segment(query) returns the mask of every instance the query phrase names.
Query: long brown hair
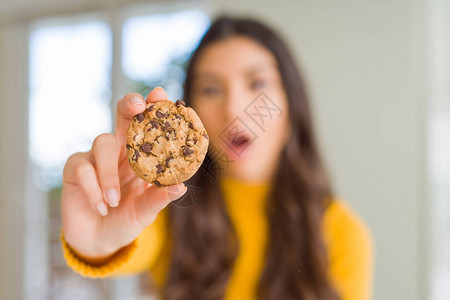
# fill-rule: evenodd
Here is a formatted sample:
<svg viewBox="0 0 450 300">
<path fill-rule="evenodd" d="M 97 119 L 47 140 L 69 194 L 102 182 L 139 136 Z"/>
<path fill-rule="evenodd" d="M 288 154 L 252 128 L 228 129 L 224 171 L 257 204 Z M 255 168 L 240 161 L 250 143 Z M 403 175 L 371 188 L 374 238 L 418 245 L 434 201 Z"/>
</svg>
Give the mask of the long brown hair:
<svg viewBox="0 0 450 300">
<path fill-rule="evenodd" d="M 255 20 L 220 17 L 210 27 L 192 56 L 187 68 L 184 90 L 184 99 L 188 105 L 191 101 L 193 71 L 197 61 L 203 50 L 212 43 L 237 35 L 253 39 L 270 51 L 276 58 L 288 101 L 289 119 L 292 126 L 292 133 L 280 155 L 278 167 L 275 171 L 268 196 L 266 212 L 269 223 L 269 242 L 265 254 L 265 265 L 259 281 L 258 292 L 258 299 L 338 299 L 327 275 L 328 265 L 326 251 L 321 234 L 323 212 L 332 199 L 331 187 L 318 150 L 306 88 L 294 59 L 282 39 L 272 30 Z M 199 172 L 185 183 L 190 186 L 198 187 L 202 190 L 196 205 L 188 209 L 181 209 L 173 205 L 169 206 L 168 224 L 170 243 L 170 263 L 162 293 L 164 299 L 183 299 L 208 300 L 223 299 L 239 248 L 239 242 L 226 210 L 224 199 L 218 184 L 221 170 L 210 166 L 214 159 L 209 152 Z"/>
</svg>

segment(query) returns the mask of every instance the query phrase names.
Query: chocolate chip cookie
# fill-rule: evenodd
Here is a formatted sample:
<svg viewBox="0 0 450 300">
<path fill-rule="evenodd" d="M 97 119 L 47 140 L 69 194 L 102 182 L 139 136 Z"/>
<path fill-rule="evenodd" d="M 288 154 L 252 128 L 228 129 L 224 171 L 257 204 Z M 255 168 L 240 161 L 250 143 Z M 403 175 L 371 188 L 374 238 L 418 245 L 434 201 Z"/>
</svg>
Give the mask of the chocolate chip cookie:
<svg viewBox="0 0 450 300">
<path fill-rule="evenodd" d="M 205 158 L 209 143 L 208 135 L 200 119 L 193 109 L 185 106 L 184 102 L 180 100 L 174 102 L 167 100 L 162 100 L 156 102 L 148 103 L 144 112 L 135 116 L 129 126 L 127 134 L 127 158 L 132 168 L 141 179 L 156 185 L 169 185 L 184 182 L 196 173 Z"/>
</svg>

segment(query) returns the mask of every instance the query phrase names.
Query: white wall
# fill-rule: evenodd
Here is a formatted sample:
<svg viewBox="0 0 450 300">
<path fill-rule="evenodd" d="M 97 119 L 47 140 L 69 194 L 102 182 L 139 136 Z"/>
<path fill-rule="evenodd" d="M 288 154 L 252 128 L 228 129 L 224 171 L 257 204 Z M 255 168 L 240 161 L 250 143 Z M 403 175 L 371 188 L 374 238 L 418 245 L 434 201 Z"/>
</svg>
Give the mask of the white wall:
<svg viewBox="0 0 450 300">
<path fill-rule="evenodd" d="M 423 45 L 425 25 L 421 6 L 425 6 L 426 0 L 385 0 L 375 1 L 363 0 L 319 1 L 315 0 L 262 2 L 255 0 L 227 0 L 210 3 L 211 11 L 215 13 L 223 9 L 245 15 L 253 14 L 276 26 L 289 41 L 308 79 L 313 97 L 316 116 L 324 151 L 339 193 L 361 214 L 372 230 L 376 245 L 376 266 L 375 299 L 426 299 L 428 269 L 425 242 L 425 232 L 428 208 L 425 193 L 424 143 L 425 105 L 422 87 L 424 63 Z M 31 14 L 26 0 L 18 1 L 9 0 L 3 3 L 9 3 L 16 15 L 25 10 L 25 17 Z M 87 8 L 91 5 L 107 6 L 104 1 L 71 1 Z M 52 9 L 49 1 L 43 1 L 38 13 Z M 9 6 L 0 7 L 3 14 Z M 56 9 L 63 11 L 66 4 Z M 2 125 L 1 130 L 5 131 L 9 128 Z"/>
</svg>

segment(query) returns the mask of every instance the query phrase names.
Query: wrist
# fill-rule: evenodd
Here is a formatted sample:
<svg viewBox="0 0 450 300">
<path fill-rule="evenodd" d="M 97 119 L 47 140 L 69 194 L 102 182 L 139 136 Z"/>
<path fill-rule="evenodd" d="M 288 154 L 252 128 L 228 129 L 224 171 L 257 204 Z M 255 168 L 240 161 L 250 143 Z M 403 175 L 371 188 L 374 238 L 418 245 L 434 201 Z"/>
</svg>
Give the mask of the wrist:
<svg viewBox="0 0 450 300">
<path fill-rule="evenodd" d="M 88 250 L 83 250 L 73 246 L 69 243 L 67 241 L 67 244 L 72 251 L 78 258 L 91 265 L 97 266 L 105 263 L 114 257 L 116 254 L 120 249 L 110 250 L 112 251 L 98 250 L 100 249 L 95 250 L 91 249 L 87 251 Z"/>
<path fill-rule="evenodd" d="M 105 244 L 98 246 L 79 245 L 75 246 L 77 244 L 71 242 L 64 234 L 61 229 L 61 236 L 68 249 L 74 253 L 77 257 L 86 262 L 93 265 L 98 265 L 103 263 L 107 261 L 113 257 L 118 251 L 122 247 L 106 247 Z"/>
</svg>

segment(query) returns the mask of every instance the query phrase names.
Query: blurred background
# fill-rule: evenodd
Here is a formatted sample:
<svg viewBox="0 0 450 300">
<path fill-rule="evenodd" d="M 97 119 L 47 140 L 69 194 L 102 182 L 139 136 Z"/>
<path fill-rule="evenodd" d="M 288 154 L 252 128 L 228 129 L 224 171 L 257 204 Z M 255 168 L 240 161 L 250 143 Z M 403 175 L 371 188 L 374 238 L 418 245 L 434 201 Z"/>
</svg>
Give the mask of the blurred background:
<svg viewBox="0 0 450 300">
<path fill-rule="evenodd" d="M 374 299 L 450 299 L 450 0 L 344 0 L 262 1 L 250 0 L 193 1 L 83 0 L 1 0 L 0 8 L 0 299 L 138 299 L 137 278 L 91 280 L 80 277 L 65 266 L 61 253 L 59 238 L 60 221 L 59 202 L 62 169 L 68 156 L 75 152 L 88 150 L 95 136 L 112 130 L 116 102 L 126 93 L 137 91 L 145 95 L 154 86 L 164 86 L 171 100 L 181 98 L 185 62 L 214 17 L 226 13 L 256 17 L 273 26 L 287 39 L 308 81 L 322 147 L 339 196 L 347 200 L 365 220 L 374 234 L 376 250 Z"/>
</svg>

